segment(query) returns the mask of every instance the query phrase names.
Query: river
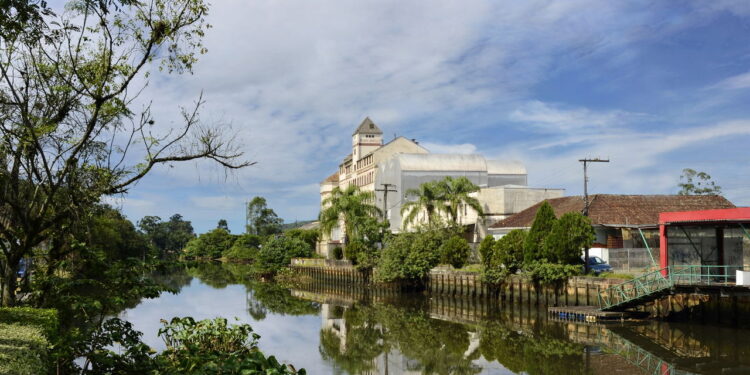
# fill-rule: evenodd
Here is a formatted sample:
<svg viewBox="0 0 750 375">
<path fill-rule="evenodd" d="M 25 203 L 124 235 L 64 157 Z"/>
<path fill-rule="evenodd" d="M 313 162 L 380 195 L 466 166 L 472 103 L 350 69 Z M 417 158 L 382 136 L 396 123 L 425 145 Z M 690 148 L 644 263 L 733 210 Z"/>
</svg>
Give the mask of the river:
<svg viewBox="0 0 750 375">
<path fill-rule="evenodd" d="M 275 284 L 246 280 L 246 265 L 199 263 L 184 266 L 159 277 L 180 292 L 176 294 L 163 293 L 159 298 L 144 300 L 135 307 L 122 312 L 120 317 L 130 321 L 144 335 L 142 340 L 157 350 L 165 346 L 157 335 L 161 320 L 177 316 L 191 316 L 197 319 L 221 317 L 250 324 L 261 337 L 259 346 L 264 352 L 313 374 L 638 374 L 750 374 L 750 330 L 697 324 L 653 322 L 606 325 L 590 325 L 554 322 L 547 319 L 543 309 L 532 306 L 500 306 L 496 303 L 450 298 L 428 298 L 421 295 L 393 295 L 336 289 L 318 285 L 287 289 Z"/>
</svg>

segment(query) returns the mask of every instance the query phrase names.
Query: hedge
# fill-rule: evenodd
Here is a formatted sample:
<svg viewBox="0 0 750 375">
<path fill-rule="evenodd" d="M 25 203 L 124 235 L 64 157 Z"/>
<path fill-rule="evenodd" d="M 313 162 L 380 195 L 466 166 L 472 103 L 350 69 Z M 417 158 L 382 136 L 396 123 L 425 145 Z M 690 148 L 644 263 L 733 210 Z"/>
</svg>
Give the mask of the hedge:
<svg viewBox="0 0 750 375">
<path fill-rule="evenodd" d="M 20 308 L 0 308 L 0 374 L 33 375 L 48 373 L 48 351 L 50 347 L 50 338 L 57 334 L 58 322 L 56 310 L 46 309 Z"/>
</svg>

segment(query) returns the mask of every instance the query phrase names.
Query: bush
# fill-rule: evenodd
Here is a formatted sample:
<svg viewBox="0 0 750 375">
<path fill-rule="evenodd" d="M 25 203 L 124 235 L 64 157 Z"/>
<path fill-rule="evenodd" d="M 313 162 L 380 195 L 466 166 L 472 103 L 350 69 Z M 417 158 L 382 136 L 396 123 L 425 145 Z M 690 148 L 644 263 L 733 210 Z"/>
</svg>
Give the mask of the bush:
<svg viewBox="0 0 750 375">
<path fill-rule="evenodd" d="M 440 258 L 439 248 L 451 233 L 447 231 L 429 230 L 415 233 L 403 233 L 390 237 L 382 253 L 375 276 L 376 280 L 385 282 L 402 281 L 422 283 L 432 268 L 439 264 Z"/>
<path fill-rule="evenodd" d="M 544 242 L 551 231 L 556 220 L 553 208 L 547 201 L 543 201 L 537 212 L 533 223 L 524 242 L 524 263 L 531 263 L 543 260 Z"/>
<path fill-rule="evenodd" d="M 309 244 L 303 241 L 298 239 L 282 236 L 270 240 L 264 244 L 259 253 L 256 264 L 257 270 L 263 273 L 269 273 L 273 274 L 282 268 L 290 265 L 292 258 L 299 257 L 311 257 L 313 252 Z"/>
<path fill-rule="evenodd" d="M 595 236 L 594 232 L 590 219 L 577 212 L 565 213 L 554 225 L 552 229 L 544 243 L 544 251 L 545 257 L 548 261 L 560 264 L 581 264 L 581 254 L 584 247 L 590 247 L 593 243 Z"/>
<path fill-rule="evenodd" d="M 168 348 L 156 358 L 160 368 L 165 370 L 164 374 L 244 374 L 251 375 L 274 374 L 282 375 L 291 374 L 305 375 L 305 369 L 295 371 L 292 367 L 280 363 L 272 356 L 267 357 L 257 348 L 257 343 L 260 336 L 254 333 L 250 324 L 228 325 L 226 319 L 220 318 L 198 321 L 188 318 L 174 318 L 158 331 Z"/>
<path fill-rule="evenodd" d="M 578 275 L 581 271 L 580 266 L 561 264 L 556 264 L 545 262 L 534 262 L 527 265 L 526 270 L 535 286 L 551 286 L 558 290 L 564 285 L 565 285 L 570 277 Z"/>
<path fill-rule="evenodd" d="M 244 234 L 237 237 L 237 238 L 229 249 L 223 253 L 223 257 L 229 259 L 248 260 L 252 260 L 256 259 L 259 253 L 259 245 L 261 244 L 261 240 L 260 236 L 252 234 Z"/>
<path fill-rule="evenodd" d="M 229 250 L 232 246 L 237 236 L 231 235 L 225 228 L 217 228 L 200 235 L 196 238 L 190 240 L 185 247 L 184 253 L 186 256 L 197 257 L 205 257 L 213 259 L 221 258 L 223 253 Z"/>
<path fill-rule="evenodd" d="M 349 260 L 356 265 L 361 254 L 367 252 L 367 246 L 361 241 L 357 240 L 353 240 L 352 242 L 346 243 L 343 252 L 344 257 Z"/>
<path fill-rule="evenodd" d="M 495 242 L 493 249 L 493 256 L 496 257 L 495 263 L 504 265 L 512 275 L 516 273 L 522 266 L 524 259 L 524 244 L 527 236 L 527 232 L 523 230 L 518 229 L 511 231 L 500 239 Z"/>
<path fill-rule="evenodd" d="M 492 235 L 488 235 L 484 237 L 480 243 L 478 250 L 480 256 L 480 260 L 483 265 L 488 264 L 492 256 L 492 252 L 494 251 L 495 240 Z"/>
<path fill-rule="evenodd" d="M 441 244 L 440 249 L 441 263 L 451 265 L 457 269 L 463 267 L 468 259 L 471 249 L 467 241 L 463 238 L 459 236 L 454 236 Z"/>
<path fill-rule="evenodd" d="M 283 236 L 287 237 L 299 239 L 309 244 L 311 248 L 315 249 L 319 236 L 319 229 L 304 229 L 297 228 L 286 231 Z"/>
<path fill-rule="evenodd" d="M 48 340 L 45 336 L 45 331 L 42 327 L 35 325 L 25 325 L 21 323 L 6 324 L 0 323 L 0 337 L 3 343 L 0 347 L 0 374 L 28 375 L 34 375 L 48 373 L 48 356 L 49 344 Z"/>
<path fill-rule="evenodd" d="M 36 375 L 48 372 L 48 351 L 50 347 L 49 342 L 57 336 L 59 324 L 57 311 L 53 309 L 41 309 L 16 307 L 14 308 L 0 308 L 0 338 L 2 338 L 2 345 L 0 345 L 0 374 Z"/>
</svg>

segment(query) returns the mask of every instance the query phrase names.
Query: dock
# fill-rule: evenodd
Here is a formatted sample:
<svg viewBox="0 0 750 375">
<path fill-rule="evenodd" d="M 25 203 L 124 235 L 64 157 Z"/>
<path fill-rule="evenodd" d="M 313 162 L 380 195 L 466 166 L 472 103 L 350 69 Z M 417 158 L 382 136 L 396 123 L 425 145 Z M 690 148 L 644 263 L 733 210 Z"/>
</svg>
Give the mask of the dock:
<svg viewBox="0 0 750 375">
<path fill-rule="evenodd" d="M 561 306 L 557 307 L 548 307 L 548 316 L 551 320 L 560 321 L 571 321 L 591 323 L 614 322 L 620 322 L 633 317 L 632 313 L 624 311 L 602 311 L 599 307 L 593 306 Z"/>
</svg>

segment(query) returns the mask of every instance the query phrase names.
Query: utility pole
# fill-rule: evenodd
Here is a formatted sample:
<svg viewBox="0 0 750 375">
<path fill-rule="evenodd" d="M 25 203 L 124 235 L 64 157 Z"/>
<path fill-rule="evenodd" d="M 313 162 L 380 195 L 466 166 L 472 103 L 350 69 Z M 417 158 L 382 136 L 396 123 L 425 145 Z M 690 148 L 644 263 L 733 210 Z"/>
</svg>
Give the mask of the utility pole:
<svg viewBox="0 0 750 375">
<path fill-rule="evenodd" d="M 375 189 L 375 191 L 379 192 L 383 192 L 384 194 L 383 213 L 382 211 L 383 219 L 385 220 L 387 216 L 387 197 L 389 192 L 398 192 L 395 189 L 396 185 L 392 184 L 385 183 L 380 185 L 384 188 L 380 189 Z M 389 188 L 393 187 L 394 189 L 392 190 Z"/>
<path fill-rule="evenodd" d="M 587 217 L 589 216 L 589 206 L 588 189 L 587 187 L 588 183 L 588 179 L 587 170 L 588 163 L 596 162 L 603 163 L 609 163 L 609 159 L 602 159 L 598 157 L 597 158 L 589 159 L 590 158 L 579 159 L 579 162 L 583 162 L 584 180 L 584 202 L 583 215 Z M 589 266 L 588 262 L 589 254 L 589 247 L 586 245 L 584 253 L 584 272 L 587 274 L 589 271 Z"/>
</svg>

